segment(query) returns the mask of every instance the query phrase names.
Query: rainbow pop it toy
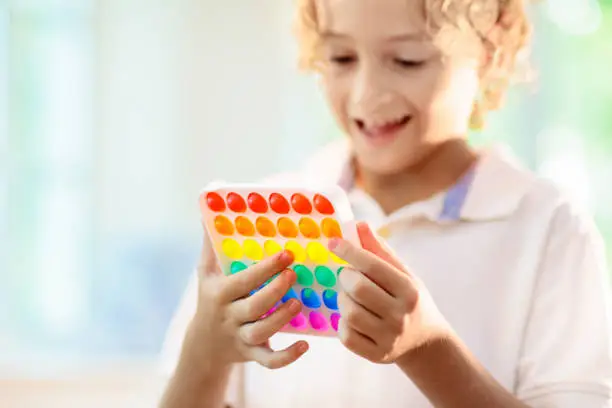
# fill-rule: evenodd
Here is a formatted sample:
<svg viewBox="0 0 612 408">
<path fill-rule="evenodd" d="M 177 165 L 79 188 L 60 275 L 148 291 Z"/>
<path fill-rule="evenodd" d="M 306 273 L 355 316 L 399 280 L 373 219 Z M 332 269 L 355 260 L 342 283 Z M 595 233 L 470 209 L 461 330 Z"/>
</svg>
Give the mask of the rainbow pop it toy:
<svg viewBox="0 0 612 408">
<path fill-rule="evenodd" d="M 302 311 L 281 331 L 324 336 L 334 336 L 337 332 L 340 315 L 337 302 L 339 288 L 338 275 L 347 264 L 327 249 L 327 243 L 331 238 L 339 237 L 355 243 L 359 242 L 352 211 L 344 191 L 336 186 L 321 188 L 302 188 L 261 185 L 230 184 L 215 182 L 206 187 L 200 195 L 200 207 L 204 223 L 213 244 L 223 272 L 227 275 L 239 273 L 250 265 L 275 254 L 284 249 L 291 251 L 294 256 L 294 262 L 290 267 L 297 275 L 297 282 L 280 301 L 285 302 L 292 298 L 300 300 L 303 305 Z M 268 314 L 275 310 L 279 303 Z"/>
</svg>

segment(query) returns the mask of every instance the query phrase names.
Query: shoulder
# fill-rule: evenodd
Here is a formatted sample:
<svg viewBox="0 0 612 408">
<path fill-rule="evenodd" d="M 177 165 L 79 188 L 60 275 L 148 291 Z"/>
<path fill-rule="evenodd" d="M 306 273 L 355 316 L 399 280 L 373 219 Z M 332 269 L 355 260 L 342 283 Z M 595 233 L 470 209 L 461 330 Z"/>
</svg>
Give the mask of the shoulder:
<svg viewBox="0 0 612 408">
<path fill-rule="evenodd" d="M 531 184 L 519 206 L 516 212 L 528 215 L 532 222 L 540 222 L 546 224 L 549 238 L 553 237 L 560 238 L 565 237 L 573 240 L 588 239 L 596 243 L 601 240 L 599 232 L 589 209 L 584 203 L 579 201 L 561 188 L 558 184 L 549 179 L 534 175 Z"/>
<path fill-rule="evenodd" d="M 538 175 L 518 161 L 509 150 L 498 147 L 485 151 L 474 173 L 474 178 L 462 214 L 464 219 L 478 223 L 484 226 L 495 226 L 520 252 L 522 257 L 529 255 L 530 259 L 540 264 L 538 271 L 548 268 L 557 269 L 571 265 L 585 265 L 590 262 L 589 268 L 603 269 L 605 262 L 605 249 L 602 238 L 587 207 L 562 189 L 558 183 Z"/>
<path fill-rule="evenodd" d="M 530 224 L 549 225 L 565 224 L 584 225 L 592 225 L 592 219 L 587 208 L 572 197 L 555 182 L 539 175 L 522 164 L 513 154 L 510 150 L 502 146 L 497 146 L 486 151 L 476 169 L 474 178 L 466 204 L 465 216 L 477 220 L 483 220 L 506 219 L 513 222 L 523 221 Z"/>
<path fill-rule="evenodd" d="M 515 177 L 521 180 L 524 191 L 517 201 L 515 209 L 509 214 L 507 225 L 510 230 L 518 232 L 515 236 L 521 240 L 523 246 L 531 244 L 533 250 L 539 253 L 539 263 L 538 274 L 550 274 L 558 279 L 564 274 L 569 279 L 584 279 L 587 275 L 600 280 L 607 272 L 606 250 L 603 238 L 588 207 L 554 181 L 538 175 L 530 170 L 517 166 Z"/>
</svg>

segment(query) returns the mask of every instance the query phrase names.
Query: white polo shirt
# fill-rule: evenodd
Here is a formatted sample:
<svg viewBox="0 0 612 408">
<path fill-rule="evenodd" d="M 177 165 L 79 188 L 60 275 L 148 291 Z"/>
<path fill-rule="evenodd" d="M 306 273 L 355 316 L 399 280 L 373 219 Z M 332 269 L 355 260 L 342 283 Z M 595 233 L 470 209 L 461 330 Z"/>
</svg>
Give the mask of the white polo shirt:
<svg viewBox="0 0 612 408">
<path fill-rule="evenodd" d="M 516 164 L 509 155 L 499 150 L 486 151 L 473 172 L 455 187 L 428 200 L 409 205 L 387 216 L 369 196 L 357 189 L 349 188 L 349 197 L 357 219 L 368 221 L 390 245 L 409 268 L 423 280 L 441 311 L 476 357 L 501 384 L 533 408 L 591 408 L 612 407 L 612 353 L 608 274 L 602 241 L 589 217 L 578 212 L 554 186 Z M 376 365 L 358 357 L 343 347 L 337 339 L 307 338 L 312 349 L 290 367 L 272 371 L 252 363 L 235 366 L 227 399 L 237 408 L 408 407 L 431 407 L 430 403 L 395 365 Z M 323 149 L 299 173 L 280 175 L 275 180 L 289 182 L 311 179 L 350 186 L 350 175 L 347 171 L 350 153 L 347 142 L 338 141 Z M 171 374 L 179 354 L 183 335 L 196 307 L 195 276 L 169 329 L 163 360 L 167 374 Z M 275 348 L 296 341 L 294 335 L 278 334 L 271 341 Z"/>
</svg>

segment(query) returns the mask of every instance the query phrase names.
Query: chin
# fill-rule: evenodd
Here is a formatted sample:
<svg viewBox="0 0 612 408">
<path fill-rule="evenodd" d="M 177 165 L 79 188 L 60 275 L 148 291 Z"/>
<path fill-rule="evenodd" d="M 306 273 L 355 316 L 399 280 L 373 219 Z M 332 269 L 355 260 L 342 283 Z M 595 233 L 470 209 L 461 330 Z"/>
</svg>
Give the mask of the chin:
<svg viewBox="0 0 612 408">
<path fill-rule="evenodd" d="M 413 166 L 419 160 L 410 151 L 394 150 L 395 151 L 381 152 L 364 152 L 356 151 L 356 158 L 360 167 L 367 172 L 381 176 L 391 176 L 400 173 Z"/>
<path fill-rule="evenodd" d="M 388 176 L 395 175 L 417 165 L 426 155 L 426 148 L 417 140 L 413 139 L 412 135 L 401 135 L 406 137 L 398 138 L 393 142 L 385 146 L 373 146 L 360 134 L 354 136 L 352 141 L 357 162 L 362 169 L 370 173 L 382 176 Z"/>
</svg>

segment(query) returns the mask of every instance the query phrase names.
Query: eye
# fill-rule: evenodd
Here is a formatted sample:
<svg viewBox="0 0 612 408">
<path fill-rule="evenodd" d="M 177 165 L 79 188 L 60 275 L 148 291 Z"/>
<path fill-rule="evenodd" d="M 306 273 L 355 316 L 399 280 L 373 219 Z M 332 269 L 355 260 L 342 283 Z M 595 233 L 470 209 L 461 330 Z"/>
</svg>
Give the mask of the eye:
<svg viewBox="0 0 612 408">
<path fill-rule="evenodd" d="M 350 55 L 340 55 L 336 56 L 332 56 L 330 59 L 332 63 L 339 65 L 347 65 L 353 63 L 356 59 L 354 56 Z"/>
<path fill-rule="evenodd" d="M 398 59 L 394 59 L 395 63 L 404 68 L 416 68 L 421 67 L 426 64 L 427 61 L 423 60 L 414 60 Z"/>
</svg>

